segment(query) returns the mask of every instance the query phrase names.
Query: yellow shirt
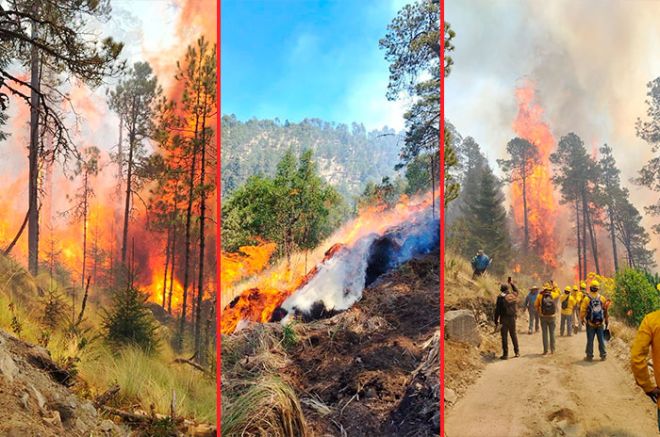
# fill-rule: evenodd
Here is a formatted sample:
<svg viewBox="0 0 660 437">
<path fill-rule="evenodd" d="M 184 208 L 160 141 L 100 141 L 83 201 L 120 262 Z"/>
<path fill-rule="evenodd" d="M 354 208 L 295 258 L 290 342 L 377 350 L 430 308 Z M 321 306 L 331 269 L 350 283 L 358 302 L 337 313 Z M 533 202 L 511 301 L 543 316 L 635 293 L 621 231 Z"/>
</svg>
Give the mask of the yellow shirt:
<svg viewBox="0 0 660 437">
<path fill-rule="evenodd" d="M 641 324 L 631 348 L 631 366 L 633 374 L 637 383 L 645 392 L 649 392 L 657 386 L 660 386 L 660 365 L 654 365 L 654 381 L 651 380 L 647 364 L 647 360 L 649 352 L 649 347 L 651 348 L 653 363 L 660 363 L 660 310 L 659 310 L 646 315 Z"/>
<path fill-rule="evenodd" d="M 564 315 L 571 315 L 573 312 L 574 308 L 576 304 L 575 298 L 572 295 L 568 294 L 568 295 L 564 293 L 560 297 L 560 309 L 563 305 L 563 302 L 567 300 L 568 300 L 568 303 L 566 309 L 561 308 L 561 314 Z"/>
<path fill-rule="evenodd" d="M 550 315 L 544 316 L 541 311 L 541 304 L 543 296 L 543 291 L 541 291 L 537 297 L 536 301 L 535 302 L 535 308 L 541 317 L 548 317 L 546 318 L 554 317 L 554 315 Z M 559 293 L 556 291 L 551 291 L 551 295 L 553 300 L 555 300 L 559 297 Z"/>
<path fill-rule="evenodd" d="M 578 304 L 578 310 L 580 309 L 579 306 L 581 303 L 583 297 L 583 293 L 580 291 L 573 291 L 572 290 L 571 295 L 574 299 L 577 306 Z"/>
<path fill-rule="evenodd" d="M 590 292 L 586 295 L 585 295 L 581 303 L 580 310 L 580 321 L 584 321 L 586 316 L 590 301 L 591 298 L 595 298 L 598 294 L 597 292 Z M 606 306 L 606 298 L 600 294 L 600 299 L 603 306 L 605 322 L 608 318 L 608 312 Z M 591 326 L 596 326 L 589 322 L 588 322 Z"/>
</svg>

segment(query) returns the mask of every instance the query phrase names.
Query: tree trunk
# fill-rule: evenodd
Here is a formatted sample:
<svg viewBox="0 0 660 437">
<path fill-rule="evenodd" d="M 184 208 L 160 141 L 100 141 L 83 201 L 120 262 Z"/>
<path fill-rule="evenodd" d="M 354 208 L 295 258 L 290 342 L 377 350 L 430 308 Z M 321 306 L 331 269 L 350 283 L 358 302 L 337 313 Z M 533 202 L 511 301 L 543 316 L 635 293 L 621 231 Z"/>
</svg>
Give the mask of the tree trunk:
<svg viewBox="0 0 660 437">
<path fill-rule="evenodd" d="M 33 45 L 31 51 L 31 78 L 30 83 L 31 87 L 30 108 L 30 133 L 29 156 L 28 219 L 28 268 L 31 274 L 36 276 L 38 272 L 39 225 L 38 193 L 39 169 L 39 119 L 40 65 L 40 56 L 38 48 Z M 38 24 L 34 21 L 32 22 L 31 37 L 35 40 L 38 36 Z M 35 2 L 33 8 L 34 15 L 38 14 L 38 2 Z"/>
<path fill-rule="evenodd" d="M 82 268 L 81 283 L 81 287 L 85 286 L 86 265 L 87 253 L 87 226 L 88 204 L 88 172 L 86 169 L 84 175 L 83 200 L 83 251 Z"/>
<path fill-rule="evenodd" d="M 583 278 L 582 273 L 582 251 L 581 242 L 580 225 L 579 202 L 576 196 L 575 203 L 576 225 L 576 237 L 578 257 L 578 282 Z"/>
<path fill-rule="evenodd" d="M 589 210 L 589 206 L 588 201 L 586 197 L 586 192 L 583 191 L 583 201 L 585 208 L 586 218 L 589 235 L 596 272 L 599 276 L 600 274 L 597 244 L 595 237 L 595 231 L 591 217 L 591 213 Z"/>
<path fill-rule="evenodd" d="M 205 170 L 206 160 L 206 143 L 205 145 L 206 114 L 204 113 L 202 119 L 201 149 L 200 170 L 200 211 L 199 224 L 200 228 L 199 233 L 199 252 L 198 283 L 195 329 L 195 350 L 198 362 L 204 366 L 206 354 L 202 353 L 202 348 L 201 313 L 204 291 L 204 265 L 205 243 L 206 196 L 205 180 L 206 174 Z"/>
<path fill-rule="evenodd" d="M 610 233 L 612 245 L 613 254 L 614 270 L 615 274 L 619 270 L 618 263 L 618 257 L 616 239 L 615 231 L 614 216 L 611 205 L 609 206 L 608 211 L 610 219 Z"/>
<path fill-rule="evenodd" d="M 172 298 L 175 269 L 176 253 L 176 240 L 177 242 L 176 233 L 176 224 L 173 224 L 173 229 L 171 253 L 170 280 L 168 295 L 167 310 L 169 314 L 172 314 Z"/>
<path fill-rule="evenodd" d="M 430 155 L 430 168 L 431 178 L 432 198 L 432 217 L 435 218 L 435 171 L 434 154 L 433 151 Z"/>
<path fill-rule="evenodd" d="M 524 228 L 524 251 L 526 254 L 529 250 L 529 237 L 528 214 L 527 198 L 526 175 L 526 164 L 527 163 L 523 164 L 522 175 L 523 199 Z"/>
<path fill-rule="evenodd" d="M 125 264 L 126 260 L 128 237 L 128 231 L 130 210 L 132 189 L 133 158 L 135 145 L 135 119 L 131 120 L 131 127 L 129 133 L 129 154 L 127 162 L 128 166 L 127 173 L 127 177 L 125 197 L 125 202 L 123 222 L 122 244 L 121 263 Z M 132 105 L 136 105 L 134 101 Z"/>
<path fill-rule="evenodd" d="M 584 195 L 582 195 L 582 240 L 583 266 L 584 270 L 583 279 L 587 277 L 588 271 L 588 264 L 587 251 L 588 247 L 587 240 L 587 215 L 586 206 L 584 202 Z"/>
<path fill-rule="evenodd" d="M 170 256 L 171 236 L 172 233 L 171 228 L 171 224 L 168 228 L 166 248 L 166 253 L 164 270 L 163 279 L 162 302 L 162 308 L 165 309 L 166 303 L 167 280 Z"/>
</svg>

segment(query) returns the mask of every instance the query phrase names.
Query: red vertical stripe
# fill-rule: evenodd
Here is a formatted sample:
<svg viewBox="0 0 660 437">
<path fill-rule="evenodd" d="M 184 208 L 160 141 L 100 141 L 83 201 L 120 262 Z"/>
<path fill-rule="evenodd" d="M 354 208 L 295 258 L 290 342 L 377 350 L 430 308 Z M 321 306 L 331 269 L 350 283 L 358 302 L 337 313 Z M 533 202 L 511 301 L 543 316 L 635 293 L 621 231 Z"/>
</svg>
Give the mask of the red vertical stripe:
<svg viewBox="0 0 660 437">
<path fill-rule="evenodd" d="M 221 346 L 221 336 L 220 323 L 222 306 L 221 301 L 222 290 L 221 289 L 221 239 L 222 237 L 221 228 L 221 144 L 222 121 L 221 99 L 221 0 L 217 0 L 217 45 L 216 49 L 217 61 L 217 86 L 216 90 L 217 106 L 218 110 L 217 123 L 216 146 L 217 150 L 216 169 L 216 199 L 217 203 L 216 238 L 216 328 L 216 416 L 217 437 L 221 437 L 221 418 L 222 414 L 221 401 L 221 367 L 222 361 Z"/>
<path fill-rule="evenodd" d="M 445 170 L 444 163 L 445 156 L 444 151 L 444 130 L 445 126 L 444 107 L 444 93 L 445 61 L 444 50 L 445 46 L 444 39 L 444 15 L 445 9 L 444 4 L 444 0 L 440 0 L 440 76 L 440 121 L 439 142 L 440 157 L 439 161 L 440 165 L 439 179 L 440 189 L 440 200 L 439 204 L 440 212 L 440 270 L 440 434 L 444 436 L 444 327 L 444 284 L 445 264 L 444 260 L 445 256 L 445 238 L 444 227 L 445 219 L 444 196 L 445 196 L 444 187 Z"/>
</svg>

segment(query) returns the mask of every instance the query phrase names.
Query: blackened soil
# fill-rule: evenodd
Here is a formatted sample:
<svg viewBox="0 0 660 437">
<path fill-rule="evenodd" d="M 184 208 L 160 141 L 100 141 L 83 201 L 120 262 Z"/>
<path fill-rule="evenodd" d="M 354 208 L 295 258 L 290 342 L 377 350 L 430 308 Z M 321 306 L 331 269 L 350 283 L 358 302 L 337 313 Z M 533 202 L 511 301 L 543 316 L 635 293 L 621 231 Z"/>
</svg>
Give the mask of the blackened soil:
<svg viewBox="0 0 660 437">
<path fill-rule="evenodd" d="M 428 353 L 422 347 L 440 327 L 438 252 L 422 257 L 415 259 L 400 268 L 381 277 L 364 291 L 362 300 L 349 310 L 334 317 L 304 325 L 300 342 L 288 351 L 293 363 L 286 371 L 301 399 L 317 398 L 331 409 L 329 414 L 304 402 L 305 415 L 315 435 L 386 436 L 437 436 L 438 390 L 439 375 L 422 380 L 416 370 Z"/>
</svg>

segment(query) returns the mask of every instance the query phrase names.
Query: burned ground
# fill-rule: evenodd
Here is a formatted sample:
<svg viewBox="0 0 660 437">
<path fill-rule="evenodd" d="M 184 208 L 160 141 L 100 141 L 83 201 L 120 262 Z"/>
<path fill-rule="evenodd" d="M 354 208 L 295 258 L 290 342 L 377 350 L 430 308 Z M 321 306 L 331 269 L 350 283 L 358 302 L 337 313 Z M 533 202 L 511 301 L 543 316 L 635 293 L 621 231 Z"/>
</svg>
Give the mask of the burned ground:
<svg viewBox="0 0 660 437">
<path fill-rule="evenodd" d="M 251 339 L 268 329 L 275 338 L 282 338 L 282 349 L 270 344 L 267 353 L 280 356 L 278 368 L 274 372 L 293 388 L 298 398 L 307 426 L 306 435 L 339 435 L 427 436 L 438 435 L 439 391 L 439 283 L 438 252 L 411 260 L 396 270 L 383 275 L 364 291 L 363 298 L 350 309 L 332 317 L 310 323 L 297 322 L 286 328 L 273 324 L 251 325 L 247 330 L 228 337 L 227 349 L 222 349 L 232 357 L 227 363 L 223 358 L 223 386 L 238 386 L 237 377 L 249 370 L 254 376 L 254 363 L 263 359 L 264 349 L 246 347 L 237 343 L 259 343 Z M 224 411 L 231 414 L 231 400 Z M 260 365 L 262 369 L 270 366 Z"/>
</svg>

